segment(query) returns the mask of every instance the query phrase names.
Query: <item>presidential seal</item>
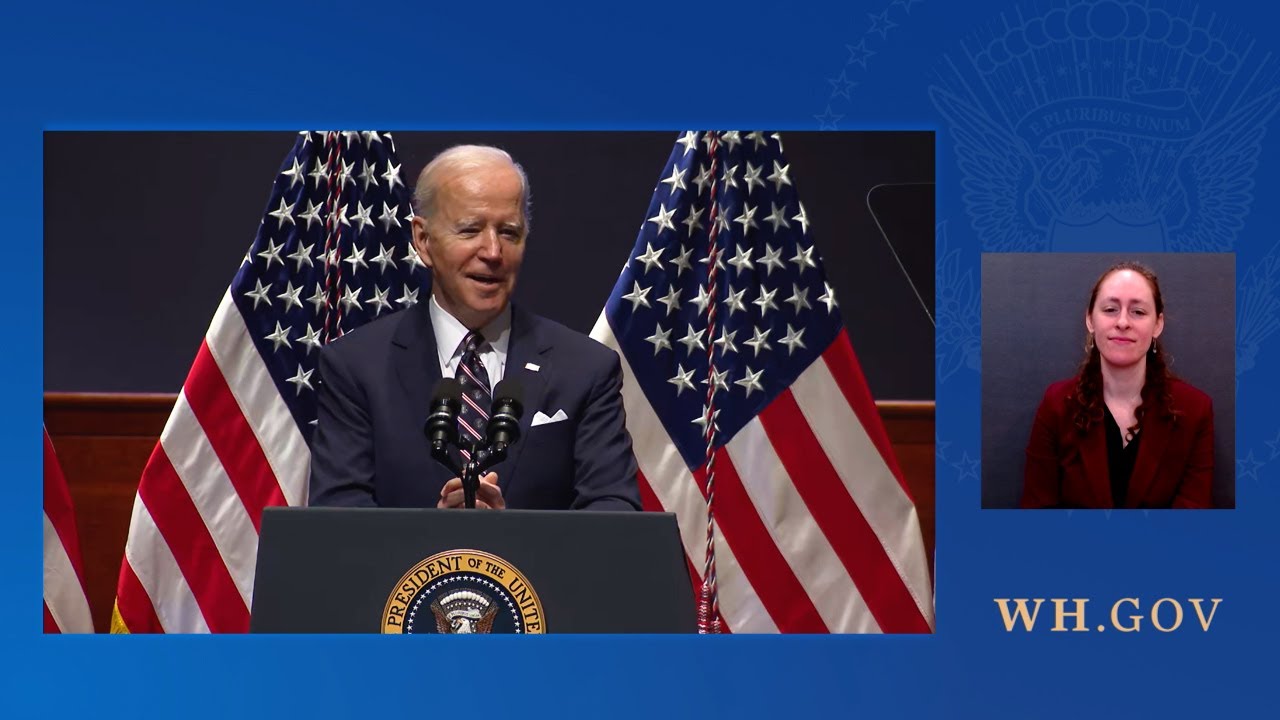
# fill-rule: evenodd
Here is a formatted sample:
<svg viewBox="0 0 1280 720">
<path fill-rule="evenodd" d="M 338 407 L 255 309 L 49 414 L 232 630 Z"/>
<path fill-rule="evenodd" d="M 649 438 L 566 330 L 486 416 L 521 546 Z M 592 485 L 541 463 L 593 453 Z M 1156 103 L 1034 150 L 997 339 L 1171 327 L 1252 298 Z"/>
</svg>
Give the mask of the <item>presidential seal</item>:
<svg viewBox="0 0 1280 720">
<path fill-rule="evenodd" d="M 547 630 L 540 599 L 526 578 L 511 564 L 492 554 L 481 551 L 463 549 L 439 553 L 417 563 L 400 580 L 390 594 L 382 618 L 382 633 L 389 634 L 427 633 L 452 634 L 483 634 L 498 633 L 541 634 Z"/>
</svg>

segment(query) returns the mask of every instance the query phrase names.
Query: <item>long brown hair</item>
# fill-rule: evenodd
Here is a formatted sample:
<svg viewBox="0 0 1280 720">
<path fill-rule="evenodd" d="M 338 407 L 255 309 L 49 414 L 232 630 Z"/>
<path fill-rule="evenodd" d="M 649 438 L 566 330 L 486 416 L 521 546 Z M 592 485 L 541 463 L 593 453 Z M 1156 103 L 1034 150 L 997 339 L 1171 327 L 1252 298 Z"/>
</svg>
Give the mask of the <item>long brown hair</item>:
<svg viewBox="0 0 1280 720">
<path fill-rule="evenodd" d="M 1085 356 L 1078 370 L 1078 382 L 1071 398 L 1074 402 L 1074 424 L 1081 435 L 1086 434 L 1092 425 L 1103 421 L 1103 381 L 1101 369 L 1101 357 L 1091 332 L 1086 331 Z M 1145 378 L 1139 406 L 1135 410 L 1135 425 L 1125 429 L 1128 437 L 1132 437 L 1140 430 L 1148 406 L 1162 408 L 1166 419 L 1175 420 L 1180 413 L 1173 406 L 1171 385 L 1176 378 L 1169 369 L 1167 353 L 1160 347 L 1158 338 L 1153 338 L 1151 347 L 1147 353 Z M 1086 313 L 1092 313 L 1102 283 L 1115 272 L 1130 270 L 1144 277 L 1152 291 L 1157 317 L 1164 315 L 1164 304 L 1158 279 L 1154 271 L 1142 264 L 1134 261 L 1122 261 L 1108 268 L 1095 282 L 1086 307 Z"/>
</svg>

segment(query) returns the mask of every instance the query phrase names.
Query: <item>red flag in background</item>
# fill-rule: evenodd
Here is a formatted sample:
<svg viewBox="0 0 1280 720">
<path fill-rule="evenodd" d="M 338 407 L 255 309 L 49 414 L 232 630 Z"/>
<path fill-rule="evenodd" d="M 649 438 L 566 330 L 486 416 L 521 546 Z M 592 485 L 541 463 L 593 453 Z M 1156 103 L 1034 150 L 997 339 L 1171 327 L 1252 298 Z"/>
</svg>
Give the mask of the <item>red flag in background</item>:
<svg viewBox="0 0 1280 720">
<path fill-rule="evenodd" d="M 83 570 L 73 507 L 67 484 L 58 462 L 51 440 L 46 429 L 44 433 L 44 522 L 43 527 L 44 553 L 44 632 L 49 633 L 92 633 L 93 626 L 83 580 Z"/>
</svg>

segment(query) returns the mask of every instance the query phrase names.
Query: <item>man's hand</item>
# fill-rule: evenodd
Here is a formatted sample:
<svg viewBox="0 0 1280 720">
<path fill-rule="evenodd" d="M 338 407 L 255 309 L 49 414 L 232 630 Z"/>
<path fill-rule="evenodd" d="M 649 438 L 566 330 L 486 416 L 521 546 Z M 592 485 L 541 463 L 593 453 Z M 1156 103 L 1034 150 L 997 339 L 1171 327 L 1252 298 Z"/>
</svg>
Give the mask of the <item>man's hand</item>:
<svg viewBox="0 0 1280 720">
<path fill-rule="evenodd" d="M 505 501 L 498 483 L 498 475 L 494 472 L 489 472 L 480 478 L 480 482 L 476 494 L 476 509 L 505 509 Z M 446 483 L 442 489 L 441 496 L 437 508 L 460 508 L 464 506 L 464 493 L 461 480 L 457 478 L 453 478 Z"/>
</svg>

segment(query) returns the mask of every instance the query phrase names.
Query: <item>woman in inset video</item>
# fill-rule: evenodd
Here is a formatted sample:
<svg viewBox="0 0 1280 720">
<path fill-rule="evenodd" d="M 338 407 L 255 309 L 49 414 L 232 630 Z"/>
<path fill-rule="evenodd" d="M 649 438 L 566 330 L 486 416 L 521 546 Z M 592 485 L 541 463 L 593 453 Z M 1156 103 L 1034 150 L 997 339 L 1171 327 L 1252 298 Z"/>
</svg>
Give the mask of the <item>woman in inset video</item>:
<svg viewBox="0 0 1280 720">
<path fill-rule="evenodd" d="M 1151 269 L 1134 262 L 1122 262 L 1108 269 L 1095 283 L 1086 308 L 1085 358 L 1076 376 L 1050 385 L 1037 411 L 1027 448 L 1022 508 L 1211 508 L 1214 446 L 1212 400 L 1204 393 L 1172 375 L 1158 339 L 1165 327 L 1164 304 L 1156 274 Z"/>
</svg>

